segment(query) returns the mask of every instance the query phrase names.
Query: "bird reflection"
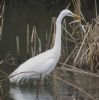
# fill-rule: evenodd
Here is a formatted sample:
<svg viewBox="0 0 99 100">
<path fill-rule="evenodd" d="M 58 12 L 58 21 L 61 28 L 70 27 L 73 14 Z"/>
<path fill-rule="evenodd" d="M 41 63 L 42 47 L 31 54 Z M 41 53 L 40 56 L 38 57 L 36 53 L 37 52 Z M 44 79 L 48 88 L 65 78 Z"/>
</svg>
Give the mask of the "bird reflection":
<svg viewBox="0 0 99 100">
<path fill-rule="evenodd" d="M 28 90 L 17 88 L 19 87 L 11 87 L 10 90 L 10 97 L 15 100 L 47 100 L 54 100 L 52 96 L 46 92 L 44 93 L 39 95 L 38 98 L 38 99 L 37 98 L 37 96 L 35 92 L 31 90 L 28 89 Z M 0 100 L 2 100 L 1 98 Z"/>
</svg>

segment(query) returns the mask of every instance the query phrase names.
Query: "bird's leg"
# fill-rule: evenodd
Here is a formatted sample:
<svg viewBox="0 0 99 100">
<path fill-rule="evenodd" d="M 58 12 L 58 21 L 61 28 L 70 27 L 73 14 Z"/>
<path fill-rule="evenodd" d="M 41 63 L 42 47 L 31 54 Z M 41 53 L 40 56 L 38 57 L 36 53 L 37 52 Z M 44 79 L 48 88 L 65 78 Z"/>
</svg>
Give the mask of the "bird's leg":
<svg viewBox="0 0 99 100">
<path fill-rule="evenodd" d="M 40 87 L 41 88 L 41 92 L 42 94 L 44 90 L 42 89 L 44 89 L 43 86 L 44 80 L 43 75 L 44 74 L 40 73 L 40 77 L 39 80 L 35 81 L 37 82 L 36 85 L 36 99 L 39 100 L 39 94 L 38 96 L 39 92 Z"/>
<path fill-rule="evenodd" d="M 39 100 L 39 80 L 37 80 L 36 83 L 36 95 L 35 100 Z"/>
<path fill-rule="evenodd" d="M 40 81 L 41 93 L 43 93 L 44 89 L 43 84 L 44 86 L 44 80 L 42 72 L 40 75 Z"/>
</svg>

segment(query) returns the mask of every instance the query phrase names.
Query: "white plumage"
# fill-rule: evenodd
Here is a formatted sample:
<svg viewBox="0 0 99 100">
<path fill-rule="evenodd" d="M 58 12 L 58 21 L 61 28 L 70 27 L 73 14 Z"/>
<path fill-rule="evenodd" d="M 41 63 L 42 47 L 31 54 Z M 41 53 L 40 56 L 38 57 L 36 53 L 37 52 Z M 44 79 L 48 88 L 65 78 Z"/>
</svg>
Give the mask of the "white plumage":
<svg viewBox="0 0 99 100">
<path fill-rule="evenodd" d="M 59 59 L 61 52 L 61 25 L 62 19 L 66 16 L 70 16 L 72 17 L 77 16 L 70 11 L 66 9 L 62 11 L 61 12 L 58 17 L 56 21 L 56 33 L 55 42 L 53 48 L 47 51 L 36 56 L 31 58 L 19 66 L 15 71 L 11 73 L 9 77 L 10 77 L 10 82 L 15 83 L 13 82 L 19 83 L 21 81 L 32 79 L 39 79 L 41 74 L 42 78 L 43 78 L 52 72 L 52 71 L 55 67 Z"/>
</svg>

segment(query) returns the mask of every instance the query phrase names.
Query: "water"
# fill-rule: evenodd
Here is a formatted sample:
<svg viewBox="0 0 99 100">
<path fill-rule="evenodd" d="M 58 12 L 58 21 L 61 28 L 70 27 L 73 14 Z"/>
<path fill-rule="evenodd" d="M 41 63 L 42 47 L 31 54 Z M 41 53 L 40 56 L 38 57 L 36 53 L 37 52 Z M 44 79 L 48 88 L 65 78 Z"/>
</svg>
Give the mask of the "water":
<svg viewBox="0 0 99 100">
<path fill-rule="evenodd" d="M 10 87 L 10 97 L 14 100 L 54 100 L 53 96 L 51 95 L 50 94 L 48 91 L 44 91 L 42 94 L 38 94 L 38 97 L 35 90 L 34 92 L 33 89 L 21 89 L 18 87 Z"/>
<path fill-rule="evenodd" d="M 67 93 L 65 93 L 66 91 L 62 94 L 61 91 L 59 94 L 55 95 L 55 92 L 53 95 L 50 90 L 43 88 L 39 88 L 38 92 L 39 91 L 38 93 L 37 90 L 31 86 L 31 89 L 28 85 L 28 87 L 23 86 L 25 87 L 21 86 L 23 87 L 17 86 L 12 86 L 10 83 L 9 87 L 7 84 L 4 84 L 8 86 L 6 88 L 6 86 L 3 88 L 1 89 L 4 90 L 2 95 L 0 95 L 1 99 L 0 97 L 0 100 L 66 100 L 67 97 L 67 100 L 73 100 L 73 96 L 70 94 L 69 93 L 67 89 Z M 57 94 L 57 91 L 56 92 Z"/>
<path fill-rule="evenodd" d="M 64 82 L 60 80 L 54 79 L 55 80 L 51 79 L 54 77 L 50 78 L 47 78 L 45 79 L 43 87 L 39 87 L 38 86 L 39 90 L 38 94 L 39 100 L 67 100 L 65 99 L 69 100 L 73 100 L 73 98 L 79 100 L 94 100 L 88 96 L 87 94 L 76 88 L 75 88 L 67 83 Z M 36 100 L 38 100 L 37 96 L 36 87 L 37 86 L 33 85 L 33 80 L 31 80 L 26 83 L 28 84 L 24 84 L 21 86 L 14 86 L 10 84 L 5 82 L 6 83 L 2 83 L 3 87 L 1 87 L 0 89 L 2 88 L 2 91 L 0 90 L 1 93 L 3 91 L 2 95 L 0 95 L 1 99 L 2 98 L 1 100 L 3 100 L 4 97 L 4 100 L 35 100 L 35 98 L 37 98 Z M 82 89 L 88 93 L 95 98 L 96 98 L 95 100 L 99 100 L 99 79 L 94 77 L 93 78 L 86 75 L 83 75 L 79 73 L 77 74 L 78 73 L 74 73 L 76 74 L 67 72 L 63 74 L 65 75 L 61 77 L 63 78 L 62 79 L 68 82 L 72 83 L 72 85 L 77 86 L 77 87 Z"/>
<path fill-rule="evenodd" d="M 70 85 L 63 82 L 59 80 L 56 80 L 55 83 L 48 81 L 50 80 L 45 80 L 44 83 L 43 87 L 38 87 L 38 93 L 36 88 L 37 87 L 33 85 L 33 81 L 28 82 L 26 85 L 18 86 L 13 85 L 5 82 L 3 85 L 2 89 L 3 93 L 1 93 L 0 94 L 3 94 L 1 95 L 0 96 L 1 100 L 93 100 L 93 99 L 89 97 L 86 93 L 84 93 L 78 89 L 71 86 Z M 65 80 L 82 89 L 88 93 L 96 99 L 94 100 L 99 100 L 99 80 L 98 78 L 94 78 L 84 75 L 76 74 L 78 73 L 74 74 L 74 76 L 75 78 L 72 77 L 73 74 L 67 73 L 66 79 Z M 0 92 L 1 92 L 1 88 L 0 87 Z"/>
</svg>

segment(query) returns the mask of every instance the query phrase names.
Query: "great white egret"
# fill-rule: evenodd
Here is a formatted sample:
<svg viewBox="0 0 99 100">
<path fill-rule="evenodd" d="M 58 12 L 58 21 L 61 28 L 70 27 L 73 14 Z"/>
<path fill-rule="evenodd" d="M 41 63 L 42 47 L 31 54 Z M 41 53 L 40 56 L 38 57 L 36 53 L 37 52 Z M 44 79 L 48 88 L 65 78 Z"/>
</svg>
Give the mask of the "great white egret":
<svg viewBox="0 0 99 100">
<path fill-rule="evenodd" d="M 70 10 L 66 9 L 64 10 L 62 10 L 59 15 L 56 21 L 56 33 L 55 42 L 53 48 L 47 51 L 36 56 L 31 58 L 19 66 L 15 71 L 11 73 L 9 77 L 10 77 L 10 82 L 15 83 L 13 82 L 19 83 L 21 81 L 32 79 L 38 79 L 40 78 L 40 74 L 43 79 L 45 79 L 43 78 L 52 72 L 52 71 L 55 67 L 60 57 L 61 51 L 61 24 L 62 20 L 65 16 L 76 17 L 80 17 L 76 15 L 71 12 Z"/>
</svg>

